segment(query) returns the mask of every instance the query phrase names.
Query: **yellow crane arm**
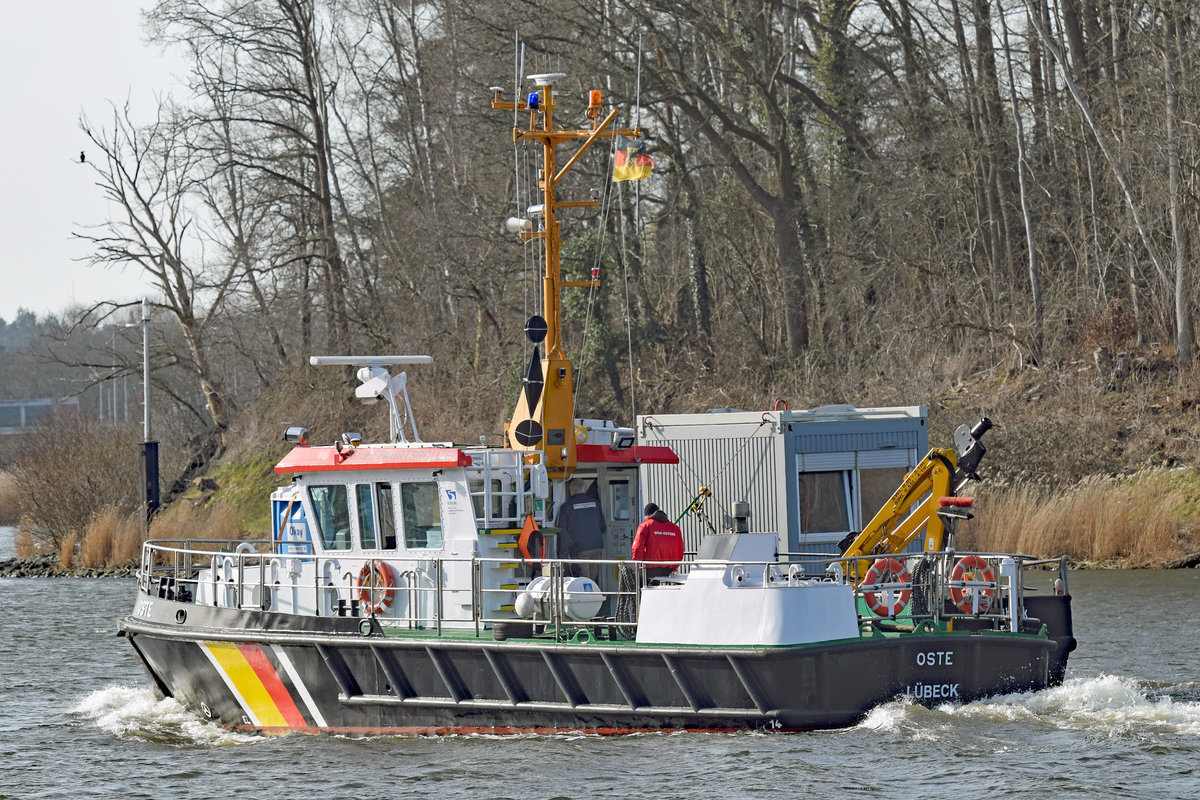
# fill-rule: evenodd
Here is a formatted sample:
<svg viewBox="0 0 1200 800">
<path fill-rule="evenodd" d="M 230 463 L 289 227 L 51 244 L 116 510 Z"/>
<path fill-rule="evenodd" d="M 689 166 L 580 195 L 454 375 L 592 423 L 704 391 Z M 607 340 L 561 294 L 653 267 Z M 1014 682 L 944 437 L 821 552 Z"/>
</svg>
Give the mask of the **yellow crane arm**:
<svg viewBox="0 0 1200 800">
<path fill-rule="evenodd" d="M 842 553 L 843 557 L 868 556 L 883 553 L 899 553 L 922 531 L 927 530 L 924 550 L 941 550 L 944 539 L 944 525 L 936 513 L 939 498 L 949 495 L 951 491 L 951 479 L 957 467 L 956 453 L 951 449 L 934 449 L 929 452 L 905 478 L 901 485 L 879 511 Z"/>
<path fill-rule="evenodd" d="M 974 471 L 985 451 L 980 438 L 993 424 L 984 417 L 972 429 L 963 424 L 955 433 L 955 442 L 959 449 L 934 448 L 908 473 L 900 486 L 867 525 L 843 549 L 842 558 L 871 558 L 877 555 L 900 553 L 924 531 L 923 551 L 940 551 L 946 547 L 946 525 L 937 513 L 941 498 L 954 496 L 966 481 L 979 479 Z M 862 575 L 869 567 L 869 561 L 856 562 L 856 575 Z"/>
</svg>

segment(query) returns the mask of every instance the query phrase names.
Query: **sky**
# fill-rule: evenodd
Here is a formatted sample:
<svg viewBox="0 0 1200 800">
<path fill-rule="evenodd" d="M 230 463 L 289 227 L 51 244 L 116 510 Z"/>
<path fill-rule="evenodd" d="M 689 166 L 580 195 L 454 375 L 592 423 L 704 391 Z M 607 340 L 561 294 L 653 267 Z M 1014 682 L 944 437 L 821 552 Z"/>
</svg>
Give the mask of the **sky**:
<svg viewBox="0 0 1200 800">
<path fill-rule="evenodd" d="M 135 121 L 152 119 L 156 95 L 170 92 L 182 70 L 179 58 L 145 42 L 140 13 L 150 3 L 133 0 L 37 0 L 4 3 L 4 24 L 0 26 L 0 100 L 0 151 L 5 157 L 0 205 L 0 317 L 11 322 L 22 307 L 41 317 L 102 299 L 135 300 L 152 292 L 134 268 L 119 269 L 87 265 L 88 243 L 72 239 L 72 233 L 104 221 L 109 211 L 91 168 L 79 163 L 79 154 L 90 144 L 78 124 L 82 112 L 98 127 L 111 119 L 112 102 L 120 106 L 130 99 Z"/>
</svg>

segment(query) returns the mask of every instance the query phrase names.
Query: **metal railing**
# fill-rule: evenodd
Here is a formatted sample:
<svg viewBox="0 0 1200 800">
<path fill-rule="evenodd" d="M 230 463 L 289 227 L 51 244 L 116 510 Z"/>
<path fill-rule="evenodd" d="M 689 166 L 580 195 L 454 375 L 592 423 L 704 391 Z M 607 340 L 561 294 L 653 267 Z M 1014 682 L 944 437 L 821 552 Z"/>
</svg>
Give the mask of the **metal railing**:
<svg viewBox="0 0 1200 800">
<path fill-rule="evenodd" d="M 1020 631 L 1023 624 L 1024 577 L 1030 569 L 1058 568 L 1050 593 L 1066 594 L 1066 559 L 1049 560 L 1014 554 L 945 552 L 844 559 L 822 556 L 823 571 L 812 570 L 814 554 L 803 554 L 805 561 L 734 562 L 688 561 L 667 579 L 648 579 L 647 569 L 664 564 L 623 560 L 544 559 L 538 564 L 521 562 L 524 576 L 507 577 L 512 558 L 437 558 L 406 562 L 398 567 L 381 559 L 286 554 L 260 551 L 269 541 L 179 539 L 148 541 L 144 546 L 138 580 L 142 592 L 182 602 L 316 616 L 372 617 L 384 628 L 443 631 L 445 627 L 474 630 L 476 636 L 487 626 L 520 625 L 512 635 L 541 635 L 569 639 L 583 631 L 600 638 L 633 638 L 641 608 L 641 591 L 647 584 L 683 583 L 690 570 L 721 568 L 729 588 L 785 589 L 820 582 L 851 586 L 860 625 L 865 632 L 933 626 Z M 585 591 L 570 580 L 597 571 L 606 576 Z"/>
</svg>

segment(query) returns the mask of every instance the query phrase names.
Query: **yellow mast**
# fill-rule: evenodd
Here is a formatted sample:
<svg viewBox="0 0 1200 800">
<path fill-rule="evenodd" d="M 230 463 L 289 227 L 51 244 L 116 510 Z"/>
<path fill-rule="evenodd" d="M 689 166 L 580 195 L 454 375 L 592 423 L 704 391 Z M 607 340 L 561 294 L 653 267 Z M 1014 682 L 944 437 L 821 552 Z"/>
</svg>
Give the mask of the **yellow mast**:
<svg viewBox="0 0 1200 800">
<path fill-rule="evenodd" d="M 576 441 L 574 431 L 574 405 L 571 363 L 562 350 L 561 291 L 563 287 L 586 287 L 595 285 L 596 281 L 562 281 L 560 271 L 561 234 L 558 218 L 559 209 L 597 206 L 598 200 L 558 201 L 556 191 L 557 184 L 596 139 L 617 137 L 640 138 L 641 129 L 608 129 L 618 112 L 614 108 L 603 120 L 599 120 L 600 91 L 590 91 L 587 113 L 592 127 L 577 129 L 555 129 L 554 116 L 556 102 L 554 85 L 566 75 L 554 73 L 528 76 L 537 86 L 536 100 L 502 101 L 499 89 L 494 89 L 492 108 L 530 110 L 529 127 L 513 129 L 513 142 L 532 141 L 541 143 L 543 150 L 543 167 L 539 181 L 543 202 L 541 210 L 542 226 L 537 230 L 533 219 L 510 218 L 507 228 L 525 240 L 543 239 L 545 257 L 543 296 L 546 352 L 539 362 L 531 362 L 513 416 L 505 429 L 506 445 L 515 449 L 543 452 L 548 474 L 554 478 L 566 478 L 576 465 Z M 573 140 L 582 140 L 582 144 L 559 170 L 556 161 L 557 145 Z M 540 332 L 527 331 L 534 342 L 541 342 Z"/>
</svg>

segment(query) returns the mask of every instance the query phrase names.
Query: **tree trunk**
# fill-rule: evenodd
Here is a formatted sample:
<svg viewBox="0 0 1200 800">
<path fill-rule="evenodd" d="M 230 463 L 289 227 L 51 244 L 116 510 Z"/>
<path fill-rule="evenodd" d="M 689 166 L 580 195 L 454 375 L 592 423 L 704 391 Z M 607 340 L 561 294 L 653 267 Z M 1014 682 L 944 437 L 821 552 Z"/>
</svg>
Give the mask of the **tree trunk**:
<svg viewBox="0 0 1200 800">
<path fill-rule="evenodd" d="M 1190 316 L 1190 289 L 1188 236 L 1182 216 L 1180 182 L 1180 167 L 1178 121 L 1178 72 L 1181 55 L 1178 51 L 1178 18 L 1175 0 L 1167 0 L 1163 13 L 1163 61 L 1166 97 L 1165 119 L 1167 143 L 1168 175 L 1168 201 L 1175 256 L 1175 337 L 1176 359 L 1181 365 L 1193 362 L 1193 337 Z"/>
</svg>

